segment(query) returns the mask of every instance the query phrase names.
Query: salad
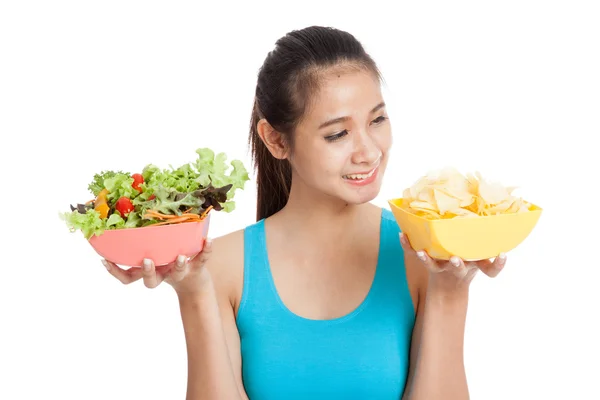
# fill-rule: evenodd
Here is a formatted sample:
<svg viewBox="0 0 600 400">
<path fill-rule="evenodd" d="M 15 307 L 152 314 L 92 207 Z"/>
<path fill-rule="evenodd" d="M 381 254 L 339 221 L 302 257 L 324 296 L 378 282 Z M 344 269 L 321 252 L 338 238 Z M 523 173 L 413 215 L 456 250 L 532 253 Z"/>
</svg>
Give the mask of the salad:
<svg viewBox="0 0 600 400">
<path fill-rule="evenodd" d="M 233 199 L 236 189 L 243 189 L 245 184 L 249 179 L 248 173 L 241 160 L 234 160 L 230 162 L 232 169 L 229 173 L 225 153 L 216 154 L 209 148 L 200 148 L 196 150 L 197 158 L 195 162 L 185 164 L 177 168 L 162 169 L 152 164 L 148 164 L 139 172 L 132 173 L 123 171 L 103 171 L 95 175 L 88 187 L 94 198 L 83 204 L 71 205 L 71 211 L 59 214 L 72 232 L 80 230 L 87 239 L 111 229 L 135 228 L 198 221 L 203 220 L 211 210 L 230 212 L 236 207 Z"/>
</svg>

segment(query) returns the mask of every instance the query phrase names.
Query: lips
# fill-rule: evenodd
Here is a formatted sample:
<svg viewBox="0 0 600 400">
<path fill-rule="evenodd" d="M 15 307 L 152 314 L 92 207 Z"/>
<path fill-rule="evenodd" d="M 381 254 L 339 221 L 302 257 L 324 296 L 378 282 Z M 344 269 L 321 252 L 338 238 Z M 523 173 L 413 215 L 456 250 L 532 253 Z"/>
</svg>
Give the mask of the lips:
<svg viewBox="0 0 600 400">
<path fill-rule="evenodd" d="M 365 173 L 361 173 L 344 175 L 343 177 L 344 179 L 355 180 L 362 180 L 370 178 L 375 172 L 377 170 L 378 166 L 373 169 L 372 170 Z"/>
<path fill-rule="evenodd" d="M 380 165 L 380 161 L 382 157 L 382 152 L 378 157 L 371 165 L 375 164 L 375 167 L 373 169 L 368 171 L 351 174 L 343 175 L 344 180 L 345 179 L 352 180 L 356 180 L 358 181 L 367 179 L 371 177 L 377 170 Z"/>
</svg>

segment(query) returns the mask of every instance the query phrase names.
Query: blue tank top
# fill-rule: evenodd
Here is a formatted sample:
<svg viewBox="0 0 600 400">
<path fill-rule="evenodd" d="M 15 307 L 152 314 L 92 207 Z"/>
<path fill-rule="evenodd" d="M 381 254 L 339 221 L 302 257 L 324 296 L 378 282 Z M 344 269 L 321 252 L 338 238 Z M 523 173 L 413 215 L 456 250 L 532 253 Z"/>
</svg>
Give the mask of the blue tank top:
<svg viewBox="0 0 600 400">
<path fill-rule="evenodd" d="M 342 317 L 326 320 L 314 320 L 301 317 L 288 310 L 278 295 L 268 261 L 265 234 L 264 219 L 247 227 L 244 232 L 244 285 L 237 320 L 241 343 L 242 374 L 245 390 L 251 400 L 340 399 L 399 400 L 403 393 L 408 371 L 410 345 L 415 316 L 415 312 L 407 283 L 403 253 L 399 240 L 399 228 L 391 212 L 383 208 L 381 220 L 379 255 L 374 280 L 365 300 L 353 311 Z"/>
</svg>

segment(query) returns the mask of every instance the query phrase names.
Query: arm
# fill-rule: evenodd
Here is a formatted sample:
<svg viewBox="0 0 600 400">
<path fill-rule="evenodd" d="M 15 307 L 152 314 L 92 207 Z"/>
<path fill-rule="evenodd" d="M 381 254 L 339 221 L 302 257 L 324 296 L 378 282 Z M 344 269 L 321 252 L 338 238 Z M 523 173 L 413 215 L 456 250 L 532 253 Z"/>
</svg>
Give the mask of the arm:
<svg viewBox="0 0 600 400">
<path fill-rule="evenodd" d="M 242 383 L 241 368 L 240 339 L 236 324 L 231 300 L 232 288 L 232 273 L 237 261 L 230 256 L 236 243 L 231 243 L 231 237 L 227 236 L 213 241 L 213 249 L 206 266 L 201 272 L 202 278 L 202 291 L 191 296 L 178 295 L 186 342 L 188 357 L 188 373 L 187 400 L 237 399 L 248 400 Z"/>
<path fill-rule="evenodd" d="M 164 281 L 172 285 L 178 296 L 188 355 L 188 373 L 187 400 L 249 400 L 242 385 L 240 340 L 234 316 L 234 304 L 241 291 L 243 279 L 243 232 L 238 231 L 214 241 L 211 247 L 208 243 L 196 259 L 188 263 L 168 265 L 156 268 L 150 259 L 145 265 L 149 268 L 132 268 L 125 270 L 110 261 L 102 260 L 109 273 L 124 284 L 130 284 L 143 278 L 144 285 L 149 288 L 155 288 Z"/>
<path fill-rule="evenodd" d="M 463 353 L 464 335 L 468 302 L 469 286 L 476 273 L 480 270 L 491 278 L 497 276 L 505 266 L 506 256 L 501 254 L 492 261 L 487 259 L 466 264 L 457 257 L 452 257 L 449 261 L 433 260 L 424 252 L 415 252 L 404 235 L 401 235 L 401 243 L 405 253 L 407 272 L 417 277 L 418 297 L 417 313 L 411 346 L 410 369 L 403 400 L 469 400 L 469 394 L 465 370 Z"/>
<path fill-rule="evenodd" d="M 401 243 L 405 256 L 405 263 L 410 285 L 417 288 L 417 311 L 410 352 L 410 367 L 405 390 L 402 399 L 407 400 L 469 400 L 469 394 L 463 356 L 465 326 L 467 311 L 469 285 L 477 270 L 472 264 L 468 269 L 460 259 L 458 268 L 445 261 L 434 261 L 425 253 L 421 259 L 412 248 L 407 238 L 401 234 Z M 488 274 L 496 273 L 500 270 L 490 270 L 491 264 L 486 264 L 484 271 Z"/>
<path fill-rule="evenodd" d="M 462 289 L 450 294 L 446 293 L 430 282 L 426 269 L 421 265 L 414 265 L 416 261 L 412 260 L 412 268 L 419 269 L 425 272 L 420 278 L 418 307 L 411 347 L 410 362 L 410 369 L 403 400 L 419 400 L 423 399 L 432 400 L 440 399 L 451 400 L 469 400 L 469 394 L 464 364 L 463 347 L 468 298 L 468 289 Z"/>
<path fill-rule="evenodd" d="M 239 338 L 233 317 L 233 309 L 229 306 L 220 307 L 217 299 L 218 295 L 214 285 L 211 279 L 206 285 L 202 293 L 191 298 L 179 297 L 179 301 L 186 342 L 188 357 L 188 373 L 187 400 L 232 399 L 247 400 L 241 380 L 241 373 L 234 373 L 234 365 L 237 370 L 241 370 L 241 357 L 239 351 Z"/>
</svg>

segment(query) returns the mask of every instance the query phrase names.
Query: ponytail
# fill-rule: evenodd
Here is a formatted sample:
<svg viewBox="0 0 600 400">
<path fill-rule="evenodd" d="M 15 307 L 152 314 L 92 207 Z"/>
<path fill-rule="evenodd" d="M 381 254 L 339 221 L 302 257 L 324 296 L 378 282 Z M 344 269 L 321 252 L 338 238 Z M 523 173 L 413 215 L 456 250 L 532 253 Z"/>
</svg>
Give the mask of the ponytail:
<svg viewBox="0 0 600 400">
<path fill-rule="evenodd" d="M 259 221 L 271 216 L 281 210 L 286 204 L 288 200 L 291 187 L 291 167 L 288 160 L 279 160 L 272 155 L 260 137 L 257 130 L 257 125 L 261 118 L 257 103 L 255 100 L 251 118 L 250 135 L 250 144 L 252 152 L 252 158 L 257 177 L 257 209 L 256 220 Z"/>
</svg>

